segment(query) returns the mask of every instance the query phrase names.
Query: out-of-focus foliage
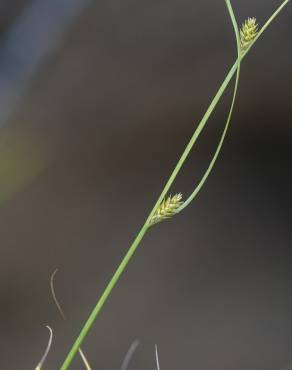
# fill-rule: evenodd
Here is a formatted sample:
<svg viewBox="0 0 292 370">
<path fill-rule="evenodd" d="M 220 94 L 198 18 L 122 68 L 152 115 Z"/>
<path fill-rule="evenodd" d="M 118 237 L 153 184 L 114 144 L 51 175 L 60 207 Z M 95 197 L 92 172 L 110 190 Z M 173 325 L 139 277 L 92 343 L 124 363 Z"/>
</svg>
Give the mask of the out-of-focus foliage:
<svg viewBox="0 0 292 370">
<path fill-rule="evenodd" d="M 6 129 L 2 129 L 0 132 L 0 205 L 12 196 L 13 194 L 21 189 L 40 173 L 44 167 L 46 162 L 46 156 L 43 144 L 35 137 L 29 135 L 25 135 L 18 132 Z"/>
</svg>

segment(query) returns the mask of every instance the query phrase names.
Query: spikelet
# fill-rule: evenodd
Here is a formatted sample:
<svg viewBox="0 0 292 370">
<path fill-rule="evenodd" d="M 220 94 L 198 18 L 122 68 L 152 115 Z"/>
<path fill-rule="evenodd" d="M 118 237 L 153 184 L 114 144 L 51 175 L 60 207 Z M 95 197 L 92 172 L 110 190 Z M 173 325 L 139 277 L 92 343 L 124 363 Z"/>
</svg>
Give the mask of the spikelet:
<svg viewBox="0 0 292 370">
<path fill-rule="evenodd" d="M 175 215 L 178 209 L 183 203 L 182 199 L 182 195 L 180 192 L 179 194 L 175 194 L 174 197 L 170 196 L 163 200 L 153 215 L 149 222 L 149 226 L 151 226 L 158 223 L 170 218 Z"/>
<path fill-rule="evenodd" d="M 258 25 L 256 21 L 256 18 L 248 18 L 242 25 L 242 27 L 240 31 L 240 38 L 241 50 L 243 51 L 247 49 L 250 45 L 256 36 L 258 32 Z"/>
</svg>

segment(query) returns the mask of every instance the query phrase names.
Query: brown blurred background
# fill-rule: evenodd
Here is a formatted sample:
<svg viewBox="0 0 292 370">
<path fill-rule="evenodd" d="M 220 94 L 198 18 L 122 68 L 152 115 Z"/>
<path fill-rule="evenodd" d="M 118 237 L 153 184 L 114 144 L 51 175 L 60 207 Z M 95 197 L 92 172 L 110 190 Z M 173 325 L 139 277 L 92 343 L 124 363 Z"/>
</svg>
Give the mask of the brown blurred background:
<svg viewBox="0 0 292 370">
<path fill-rule="evenodd" d="M 0 262 L 0 329 L 0 369 L 33 369 L 41 356 L 49 336 L 44 325 L 50 325 L 54 331 L 54 341 L 45 369 L 58 369 L 83 323 L 144 220 L 190 136 L 235 58 L 234 34 L 223 1 L 43 0 L 2 0 L 0 6 Z M 153 228 L 144 240 L 134 259 L 104 308 L 84 346 L 94 369 L 118 369 L 131 342 L 137 337 L 142 341 L 128 370 L 155 369 L 154 344 L 158 344 L 162 370 L 252 370 L 286 370 L 292 362 L 291 148 L 292 144 L 291 66 L 292 4 L 289 4 L 265 34 L 243 63 L 239 93 L 231 128 L 216 168 L 197 200 L 176 219 Z M 200 178 L 213 152 L 225 122 L 232 91 L 230 86 L 172 189 L 187 195 Z M 280 0 L 250 1 L 232 1 L 240 23 L 249 16 L 256 16 L 261 25 L 279 4 Z M 57 267 L 56 290 L 69 319 L 68 326 L 61 319 L 52 300 L 49 287 L 50 276 Z M 79 358 L 71 368 L 82 369 Z"/>
</svg>

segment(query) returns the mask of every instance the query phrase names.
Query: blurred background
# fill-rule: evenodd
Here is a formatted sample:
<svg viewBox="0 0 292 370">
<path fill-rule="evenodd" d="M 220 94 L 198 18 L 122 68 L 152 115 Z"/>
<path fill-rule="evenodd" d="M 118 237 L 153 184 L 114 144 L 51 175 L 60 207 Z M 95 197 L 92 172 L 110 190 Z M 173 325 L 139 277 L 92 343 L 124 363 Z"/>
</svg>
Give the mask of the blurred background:
<svg viewBox="0 0 292 370">
<path fill-rule="evenodd" d="M 54 331 L 53 346 L 44 369 L 58 369 L 82 325 L 151 208 L 194 129 L 234 61 L 236 53 L 232 26 L 223 1 L 43 0 L 2 0 L 0 4 L 0 265 L 0 368 L 5 369 L 34 369 L 46 346 L 48 335 L 45 325 L 50 325 Z M 289 4 L 267 31 L 242 64 L 240 88 L 230 130 L 217 166 L 196 201 L 174 220 L 159 225 L 146 235 L 132 262 L 107 303 L 83 347 L 94 369 L 119 369 L 129 346 L 136 337 L 141 342 L 128 369 L 155 369 L 154 343 L 158 344 L 161 370 L 225 370 L 229 369 L 288 370 L 292 364 L 292 314 L 291 151 L 292 144 L 291 65 L 292 4 Z M 232 89 L 231 84 L 172 189 L 187 196 L 199 180 L 213 153 L 223 128 L 230 104 Z M 249 16 L 256 16 L 261 26 L 279 4 L 280 0 L 250 1 L 236 0 L 233 5 L 240 24 Z M 55 290 L 68 318 L 67 324 L 63 322 L 53 302 L 49 286 L 50 276 L 57 267 Z M 78 358 L 70 368 L 82 369 Z"/>
</svg>

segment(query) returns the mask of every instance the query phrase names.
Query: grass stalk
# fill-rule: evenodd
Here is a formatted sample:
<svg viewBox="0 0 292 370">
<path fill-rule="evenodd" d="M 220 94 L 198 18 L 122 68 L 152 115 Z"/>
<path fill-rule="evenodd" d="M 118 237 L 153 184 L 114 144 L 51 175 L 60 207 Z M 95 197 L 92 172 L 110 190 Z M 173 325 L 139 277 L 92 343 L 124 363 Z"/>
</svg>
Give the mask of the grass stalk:
<svg viewBox="0 0 292 370">
<path fill-rule="evenodd" d="M 290 0 L 285 0 L 262 27 L 254 41 L 240 56 L 231 68 L 213 99 L 211 103 L 192 136 L 164 187 L 155 205 L 146 220 L 117 269 L 101 296 L 96 305 L 93 309 L 85 324 L 73 345 L 60 369 L 63 370 L 67 370 L 77 353 L 79 348 L 90 330 L 110 294 L 117 283 L 120 277 L 127 266 L 136 250 L 146 233 L 149 227 L 149 222 L 158 207 L 165 197 L 193 147 L 209 118 L 234 75 L 243 59 L 258 39 L 286 5 L 287 5 Z M 215 160 L 217 158 L 215 152 Z M 233 105 L 231 111 L 232 113 Z"/>
</svg>

